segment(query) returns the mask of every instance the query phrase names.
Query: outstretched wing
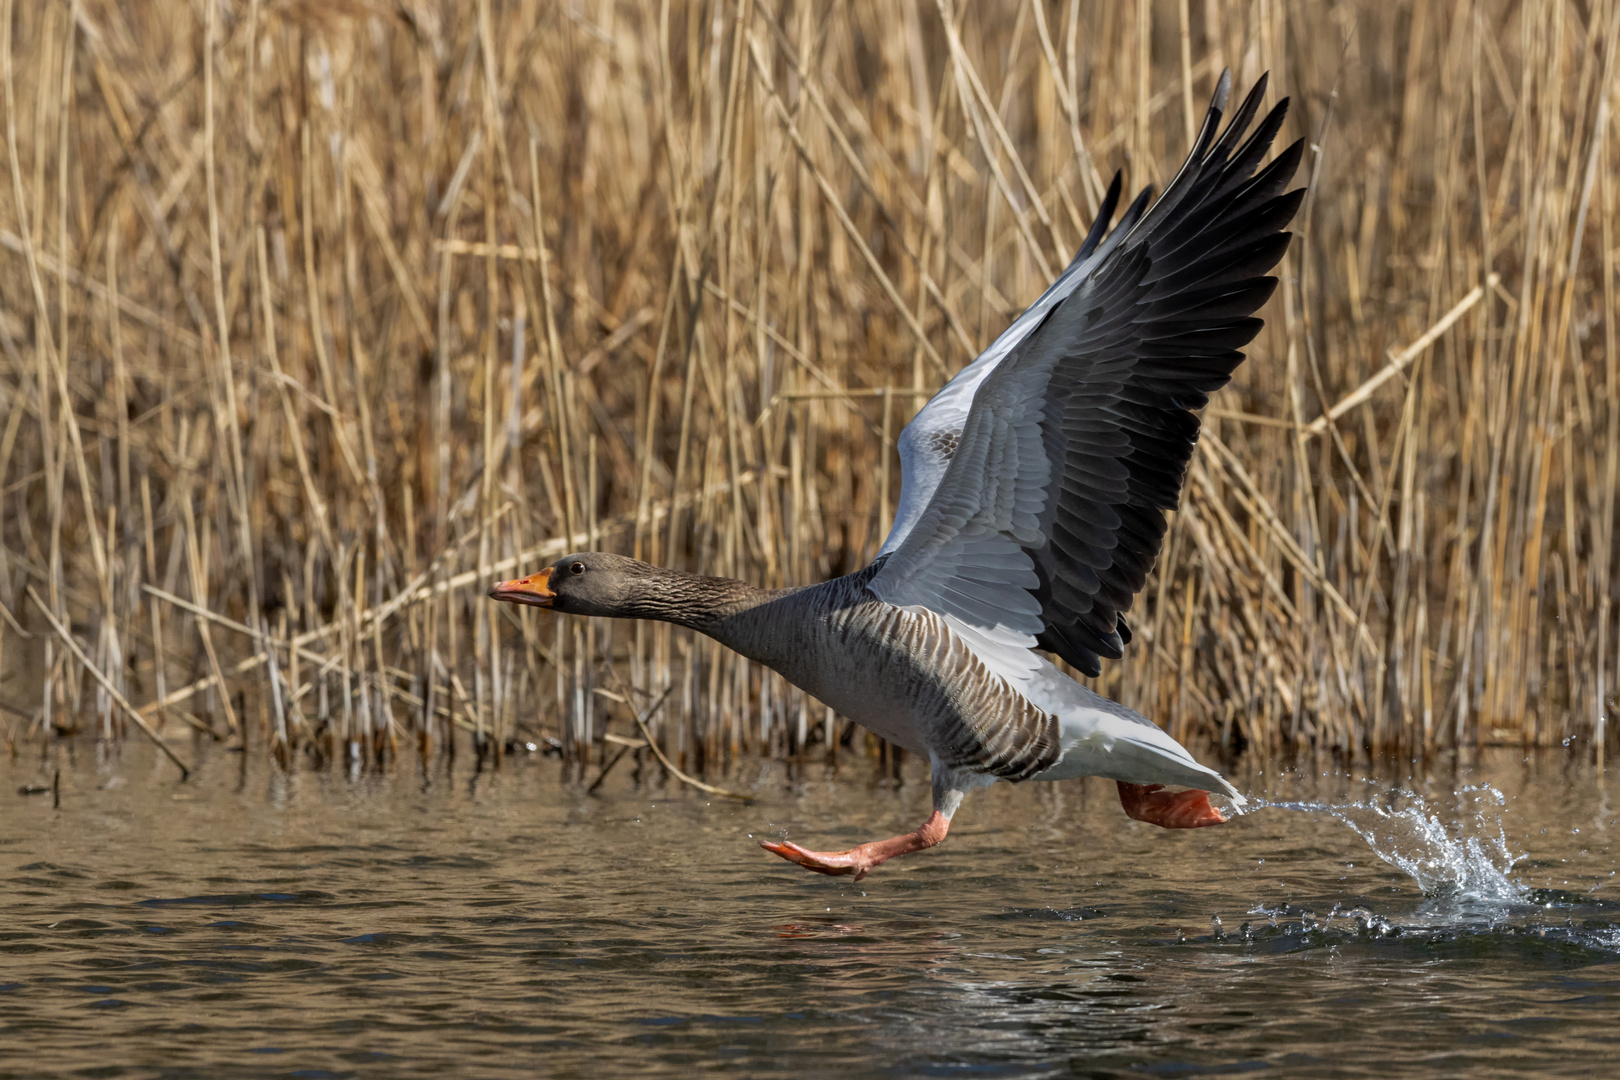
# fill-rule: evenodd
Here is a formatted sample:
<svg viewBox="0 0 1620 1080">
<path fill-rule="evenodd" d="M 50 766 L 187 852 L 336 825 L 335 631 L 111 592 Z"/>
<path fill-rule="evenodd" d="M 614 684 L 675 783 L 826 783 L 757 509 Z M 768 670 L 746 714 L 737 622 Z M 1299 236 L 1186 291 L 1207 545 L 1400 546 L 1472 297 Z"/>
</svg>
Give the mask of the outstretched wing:
<svg viewBox="0 0 1620 1080">
<path fill-rule="evenodd" d="M 1069 296 L 1100 260 L 1092 259 L 1116 210 L 1122 187 L 1120 174 L 1116 172 L 1089 233 L 1076 256 L 1047 290 L 1027 309 L 973 362 L 961 370 L 936 393 L 904 428 L 896 444 L 901 459 L 902 479 L 893 526 L 878 555 L 888 554 L 900 546 L 933 497 L 956 450 L 979 385 L 1048 315 L 1053 307 Z"/>
<path fill-rule="evenodd" d="M 1033 646 L 1050 650 L 1088 674 L 1100 674 L 1100 657 L 1118 658 L 1129 633 L 1123 618 L 1157 556 L 1166 526 L 1163 511 L 1175 508 L 1209 394 L 1225 384 L 1263 323 L 1252 315 L 1272 293 L 1277 280 L 1266 275 L 1288 247 L 1287 226 L 1304 191 L 1283 192 L 1301 159 L 1302 141 L 1259 168 L 1283 121 L 1288 102 L 1279 103 L 1240 146 L 1266 87 L 1262 77 L 1217 139 L 1230 81 L 1225 73 L 1186 163 L 1156 204 L 1145 189 L 1105 240 L 1101 215 L 1078 258 L 1030 310 L 930 402 L 902 435 L 903 489 L 894 530 L 880 554 L 888 558 L 867 586 L 887 603 L 935 609 L 1009 675 L 1031 666 Z"/>
</svg>

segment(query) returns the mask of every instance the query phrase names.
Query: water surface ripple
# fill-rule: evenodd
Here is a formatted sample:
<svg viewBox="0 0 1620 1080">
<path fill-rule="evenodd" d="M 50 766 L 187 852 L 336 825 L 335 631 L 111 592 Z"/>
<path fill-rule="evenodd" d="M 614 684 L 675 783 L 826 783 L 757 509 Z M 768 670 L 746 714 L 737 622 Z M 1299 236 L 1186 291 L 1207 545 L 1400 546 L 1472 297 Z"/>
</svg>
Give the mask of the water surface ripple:
<svg viewBox="0 0 1620 1080">
<path fill-rule="evenodd" d="M 1173 833 L 1125 819 L 1109 785 L 1094 781 L 997 787 L 968 799 L 944 848 L 887 864 L 860 885 L 806 874 L 757 850 L 753 838 L 781 836 L 830 848 L 912 827 L 927 814 L 928 788 L 919 769 L 899 788 L 875 782 L 863 766 L 791 780 L 778 765 L 726 782 L 759 791 L 748 806 L 616 775 L 589 797 L 548 759 L 514 760 L 482 776 L 402 765 L 392 777 L 284 776 L 223 752 L 204 754 L 195 780 L 182 786 L 140 748 L 113 757 L 66 751 L 43 772 L 34 760 L 0 767 L 0 1077 L 432 1077 L 779 1075 L 1193 1076 L 1268 1071 L 1277 1076 L 1591 1075 L 1620 1050 L 1620 899 L 1614 777 L 1514 754 L 1480 770 L 1381 780 L 1288 773 L 1243 778 L 1269 803 L 1222 828 Z M 19 793 L 61 764 L 61 801 Z"/>
</svg>

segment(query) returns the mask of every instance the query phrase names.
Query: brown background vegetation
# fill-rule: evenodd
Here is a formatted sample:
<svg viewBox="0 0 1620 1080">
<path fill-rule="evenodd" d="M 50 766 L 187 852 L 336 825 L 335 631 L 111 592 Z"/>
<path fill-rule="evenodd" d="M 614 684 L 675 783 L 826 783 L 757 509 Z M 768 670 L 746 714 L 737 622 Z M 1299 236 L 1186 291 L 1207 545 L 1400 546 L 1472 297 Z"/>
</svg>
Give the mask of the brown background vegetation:
<svg viewBox="0 0 1620 1080">
<path fill-rule="evenodd" d="M 1069 258 L 1116 167 L 1133 190 L 1173 172 L 1221 68 L 1294 103 L 1282 139 L 1305 136 L 1311 193 L 1250 359 L 1213 403 L 1166 550 L 1132 618 L 1137 641 L 1097 684 L 1190 740 L 1222 750 L 1428 753 L 1501 741 L 1593 747 L 1616 676 L 1614 511 L 1620 410 L 1615 331 L 1615 3 L 1470 0 L 831 0 L 365 2 L 1 0 L 6 174 L 0 188 L 0 722 L 14 753 L 40 735 L 193 729 L 319 760 L 382 761 L 404 749 L 553 742 L 574 759 L 606 753 L 636 711 L 677 762 L 708 770 L 741 754 L 832 753 L 846 726 L 766 672 L 669 627 L 558 620 L 484 601 L 486 583 L 586 546 L 767 584 L 804 584 L 858 568 L 877 550 L 899 489 L 893 438 L 923 399 L 994 337 Z"/>
</svg>

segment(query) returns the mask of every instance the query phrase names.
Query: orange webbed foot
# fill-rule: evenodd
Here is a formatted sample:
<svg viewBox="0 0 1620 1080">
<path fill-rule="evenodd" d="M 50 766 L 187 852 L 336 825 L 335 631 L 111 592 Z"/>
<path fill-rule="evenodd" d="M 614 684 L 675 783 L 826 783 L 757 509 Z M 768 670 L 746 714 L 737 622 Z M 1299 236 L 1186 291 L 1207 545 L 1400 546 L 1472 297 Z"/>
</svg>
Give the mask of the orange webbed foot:
<svg viewBox="0 0 1620 1080">
<path fill-rule="evenodd" d="M 856 875 L 857 880 L 871 869 L 869 861 L 855 858 L 858 848 L 840 852 L 821 852 L 809 850 L 788 841 L 775 842 L 761 841 L 760 847 L 781 857 L 813 871 L 832 876 Z"/>
<path fill-rule="evenodd" d="M 1178 829 L 1197 828 L 1222 824 L 1229 820 L 1210 804 L 1207 790 L 1164 791 L 1161 784 L 1141 785 L 1117 782 L 1122 805 L 1129 817 L 1168 828 Z"/>
<path fill-rule="evenodd" d="M 877 865 L 891 858 L 937 845 L 944 840 L 949 827 L 949 819 L 936 808 L 927 822 L 916 831 L 884 840 L 864 843 L 842 852 L 815 852 L 787 841 L 760 841 L 761 847 L 783 858 L 816 872 L 834 876 L 853 875 L 856 881 L 861 880 Z"/>
</svg>

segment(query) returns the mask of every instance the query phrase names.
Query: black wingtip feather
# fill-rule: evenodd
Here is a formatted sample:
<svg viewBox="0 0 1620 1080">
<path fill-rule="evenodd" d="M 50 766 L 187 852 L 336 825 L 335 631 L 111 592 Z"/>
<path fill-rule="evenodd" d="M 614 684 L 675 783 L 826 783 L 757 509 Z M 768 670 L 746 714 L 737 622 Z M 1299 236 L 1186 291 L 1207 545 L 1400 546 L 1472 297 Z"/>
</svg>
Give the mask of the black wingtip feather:
<svg viewBox="0 0 1620 1080">
<path fill-rule="evenodd" d="M 1277 196 L 1253 208 L 1233 206 L 1234 213 L 1198 232 L 1191 232 L 1175 247 L 1156 252 L 1157 262 L 1168 273 L 1179 271 L 1182 265 L 1195 265 L 1218 258 L 1231 248 L 1245 244 L 1255 238 L 1276 235 L 1291 221 L 1301 200 L 1303 188 Z M 1262 272 L 1272 267 L 1264 266 Z"/>
<path fill-rule="evenodd" d="M 1142 189 L 1127 209 L 1120 222 L 1119 229 L 1127 233 L 1134 228 L 1151 202 L 1155 193 L 1154 185 L 1150 184 Z"/>
<path fill-rule="evenodd" d="M 1266 115 L 1252 134 L 1233 155 L 1223 171 L 1222 179 L 1211 195 L 1211 199 L 1220 199 L 1229 192 L 1242 187 L 1247 183 L 1274 140 L 1286 116 L 1287 104 L 1286 99 Z"/>
<path fill-rule="evenodd" d="M 1216 148 L 1216 153 L 1220 153 L 1223 159 L 1229 156 L 1231 147 L 1243 134 L 1248 128 L 1257 112 L 1269 81 L 1269 73 L 1262 73 L 1242 103 L 1235 112 Z"/>
<path fill-rule="evenodd" d="M 1114 216 L 1122 190 L 1123 180 L 1122 170 L 1116 170 L 1109 187 L 1091 227 L 1075 258 L 1076 262 L 1083 260 L 1091 255 L 1106 234 Z"/>
<path fill-rule="evenodd" d="M 1226 384 L 1263 322 L 1255 314 L 1276 288 L 1271 274 L 1290 242 L 1285 228 L 1300 206 L 1303 190 L 1285 191 L 1303 159 L 1303 141 L 1295 141 L 1264 162 L 1287 117 L 1288 101 L 1280 101 L 1256 123 L 1269 81 L 1260 77 L 1223 126 L 1232 87 L 1231 71 L 1222 72 L 1189 156 L 1156 203 L 1151 186 L 1140 192 L 1110 229 L 1124 184 L 1117 172 L 1076 259 L 1092 261 L 1086 276 L 1019 345 L 1008 371 L 1026 357 L 1052 366 L 1043 432 L 1058 478 L 1042 517 L 1046 543 L 1026 550 L 1034 560 L 1043 628 L 1036 643 L 1090 676 L 1100 675 L 1103 658 L 1119 658 L 1132 636 L 1124 615 L 1147 580 L 1167 531 L 1163 511 L 1176 506 L 1199 430 L 1198 416 L 1210 393 Z"/>
<path fill-rule="evenodd" d="M 1118 237 L 1127 240 L 1142 221 L 1144 214 L 1148 209 L 1154 195 L 1154 187 L 1150 184 L 1143 188 L 1127 209 L 1109 240 L 1113 243 Z"/>
<path fill-rule="evenodd" d="M 1236 212 L 1241 213 L 1253 202 L 1278 196 L 1292 179 L 1302 159 L 1305 140 L 1299 138 L 1279 152 L 1270 163 L 1244 181 L 1232 187 L 1230 194 Z"/>
<path fill-rule="evenodd" d="M 1224 71 L 1193 143 L 1181 168 L 1167 186 L 1163 197 L 1155 208 L 1155 213 L 1171 214 L 1186 194 L 1188 189 L 1207 161 L 1210 148 L 1218 135 L 1230 89 L 1230 69 Z"/>
</svg>

